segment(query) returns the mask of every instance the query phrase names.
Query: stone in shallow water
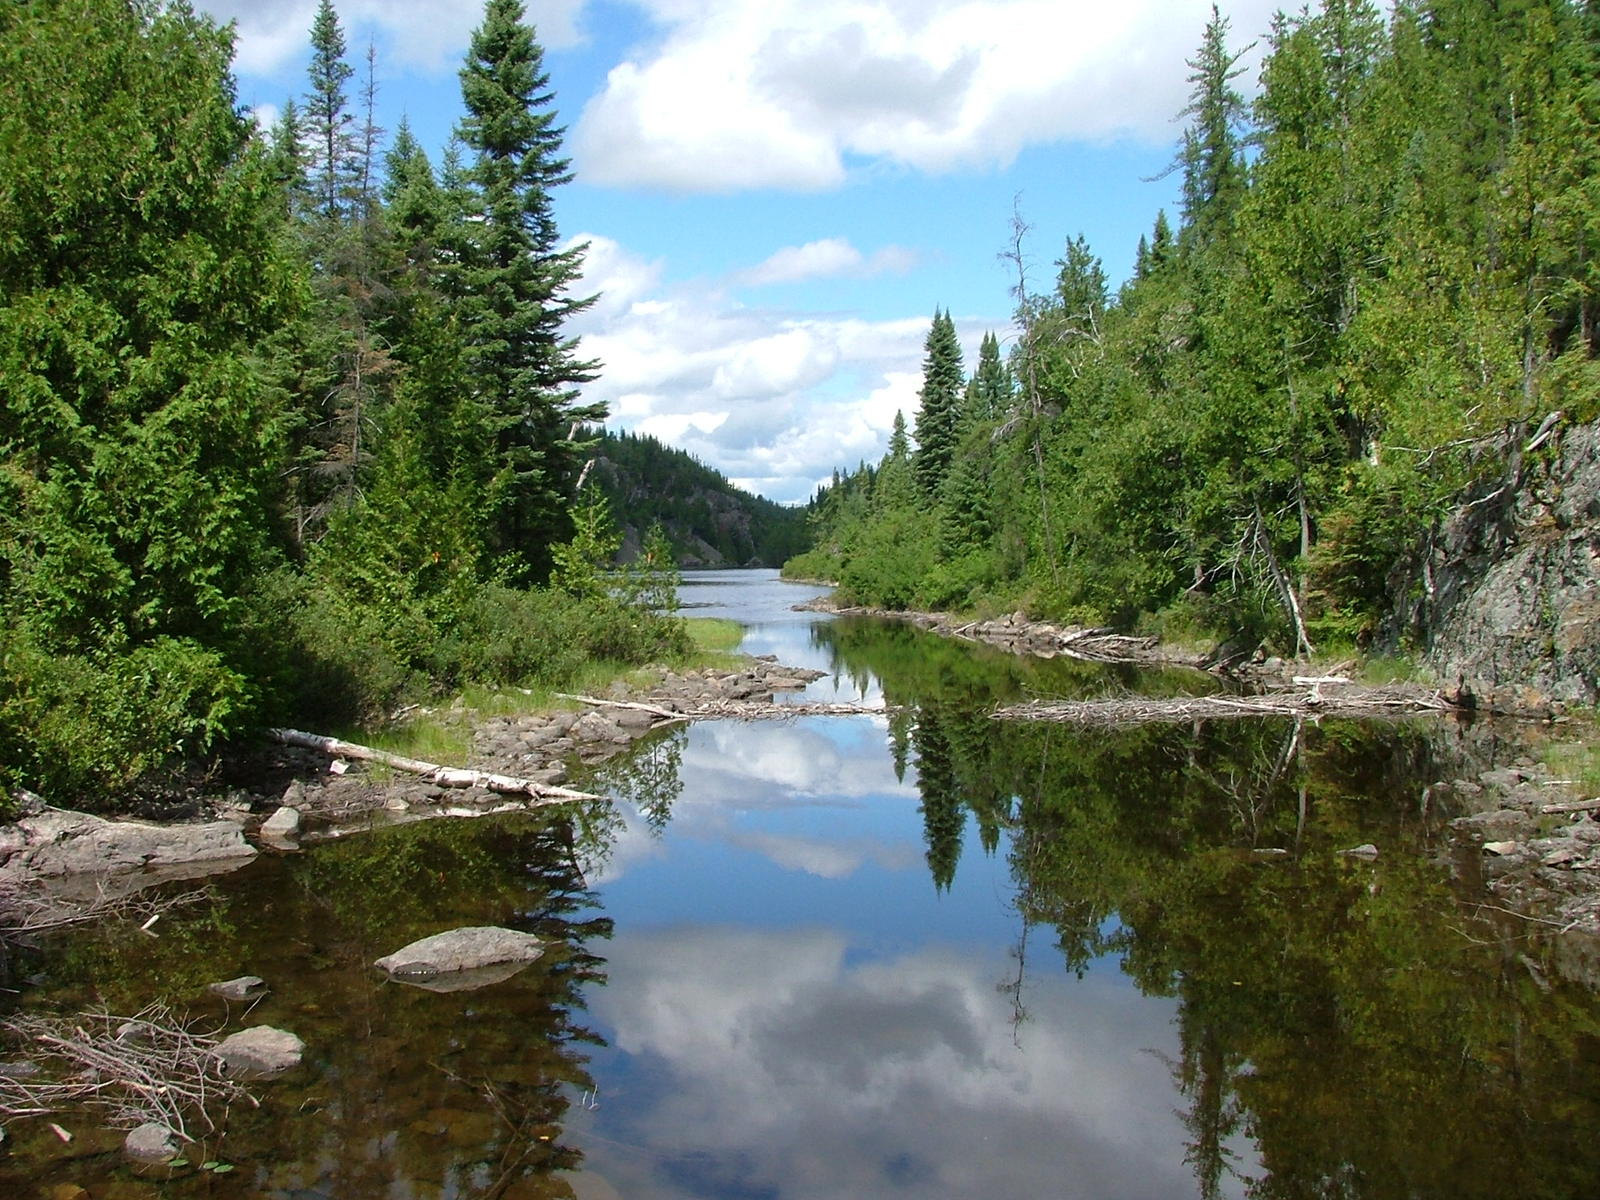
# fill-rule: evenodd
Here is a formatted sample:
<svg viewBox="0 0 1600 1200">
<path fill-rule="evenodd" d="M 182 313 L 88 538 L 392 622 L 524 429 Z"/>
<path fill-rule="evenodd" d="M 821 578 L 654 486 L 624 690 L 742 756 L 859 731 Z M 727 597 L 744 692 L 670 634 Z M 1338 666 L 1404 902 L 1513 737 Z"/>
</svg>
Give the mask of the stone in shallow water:
<svg viewBox="0 0 1600 1200">
<path fill-rule="evenodd" d="M 230 1072 L 260 1075 L 274 1075 L 298 1065 L 304 1053 L 304 1042 L 294 1034 L 265 1025 L 250 1028 L 231 1035 L 218 1045 L 214 1052 Z"/>
<path fill-rule="evenodd" d="M 225 999 L 242 1001 L 256 998 L 267 990 L 266 982 L 261 978 L 250 974 L 239 978 L 208 984 L 207 991 Z"/>
<path fill-rule="evenodd" d="M 180 1151 L 175 1134 L 166 1125 L 155 1122 L 147 1122 L 136 1127 L 127 1134 L 123 1148 L 127 1157 L 137 1162 L 154 1163 L 166 1163 L 179 1156 Z"/>
<path fill-rule="evenodd" d="M 441 975 L 508 964 L 526 964 L 543 955 L 543 943 L 534 935 L 499 927 L 465 927 L 418 940 L 395 952 L 376 961 L 374 965 L 395 977 L 410 982 L 429 980 Z"/>
<path fill-rule="evenodd" d="M 260 835 L 265 839 L 290 839 L 299 835 L 301 822 L 301 813 L 295 808 L 285 805 L 279 807 L 265 820 L 260 828 Z"/>
</svg>

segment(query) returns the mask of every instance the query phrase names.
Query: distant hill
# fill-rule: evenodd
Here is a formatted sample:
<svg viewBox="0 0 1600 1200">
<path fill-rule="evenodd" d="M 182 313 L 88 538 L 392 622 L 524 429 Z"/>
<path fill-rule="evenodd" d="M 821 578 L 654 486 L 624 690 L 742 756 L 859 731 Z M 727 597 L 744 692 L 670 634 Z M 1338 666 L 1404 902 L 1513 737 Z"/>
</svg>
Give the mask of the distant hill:
<svg viewBox="0 0 1600 1200">
<path fill-rule="evenodd" d="M 609 502 L 612 518 L 624 536 L 621 558 L 632 559 L 651 524 L 659 522 L 671 542 L 680 567 L 780 566 L 785 560 L 810 548 L 810 535 L 805 509 L 786 507 L 744 491 L 687 452 L 668 446 L 652 436 L 605 432 L 596 446 L 592 479 L 600 485 Z"/>
</svg>

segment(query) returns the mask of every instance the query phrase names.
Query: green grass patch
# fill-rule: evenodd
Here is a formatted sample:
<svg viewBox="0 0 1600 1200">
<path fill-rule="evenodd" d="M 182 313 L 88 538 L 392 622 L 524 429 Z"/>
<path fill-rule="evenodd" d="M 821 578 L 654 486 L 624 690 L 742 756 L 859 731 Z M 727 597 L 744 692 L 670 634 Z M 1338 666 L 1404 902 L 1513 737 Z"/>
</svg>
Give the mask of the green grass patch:
<svg viewBox="0 0 1600 1200">
<path fill-rule="evenodd" d="M 1407 657 L 1396 655 L 1381 655 L 1368 658 L 1359 665 L 1355 674 L 1361 682 L 1375 686 L 1404 683 L 1431 686 L 1437 682 L 1432 672 L 1423 664 Z"/>
<path fill-rule="evenodd" d="M 685 619 L 685 623 L 693 648 L 698 652 L 731 653 L 736 650 L 743 638 L 745 630 L 739 622 L 724 618 L 705 617 Z"/>
<path fill-rule="evenodd" d="M 448 719 L 448 713 L 430 713 L 413 717 L 376 730 L 356 730 L 339 733 L 340 737 L 395 754 L 443 765 L 460 766 L 466 762 L 470 751 L 471 731 L 462 721 Z M 374 777 L 386 778 L 393 772 L 375 762 L 367 768 Z"/>
<path fill-rule="evenodd" d="M 1600 740 L 1554 742 L 1546 745 L 1542 751 L 1541 758 L 1554 778 L 1573 781 L 1584 789 L 1594 792 L 1600 790 Z"/>
</svg>

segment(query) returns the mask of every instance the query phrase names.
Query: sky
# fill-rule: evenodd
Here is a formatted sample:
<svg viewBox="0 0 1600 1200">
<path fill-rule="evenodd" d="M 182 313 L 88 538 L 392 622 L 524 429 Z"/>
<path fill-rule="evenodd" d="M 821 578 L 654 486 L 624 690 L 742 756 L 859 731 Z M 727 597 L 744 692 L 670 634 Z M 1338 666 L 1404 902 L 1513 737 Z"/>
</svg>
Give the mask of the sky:
<svg viewBox="0 0 1600 1200">
<path fill-rule="evenodd" d="M 578 293 L 600 298 L 570 329 L 604 368 L 585 396 L 608 404 L 610 428 L 647 433 L 690 452 L 747 489 L 783 503 L 804 502 L 833 472 L 882 457 L 897 410 L 914 424 L 924 342 L 936 308 L 952 313 L 970 370 L 987 330 L 1010 342 L 1018 268 L 1003 258 L 1021 216 L 1024 280 L 1030 292 L 1048 291 L 1067 240 L 1084 235 L 1115 283 L 1129 274 L 1138 241 L 1164 206 L 1175 216 L 1178 179 L 1170 173 L 1189 87 L 1188 68 L 1210 13 L 1211 0 L 527 0 L 576 177 L 553 197 L 563 237 L 588 246 Z M 436 162 L 460 115 L 458 70 L 482 8 L 443 0 L 343 0 L 335 3 L 359 79 L 369 44 L 375 48 L 378 122 L 392 132 L 403 116 Z M 315 0 L 198 0 L 197 9 L 238 25 L 235 65 L 240 101 L 269 123 L 289 98 L 302 99 Z M 1266 0 L 1225 3 L 1235 49 L 1258 41 L 1278 4 Z M 1255 51 L 1237 85 L 1253 91 Z"/>
</svg>

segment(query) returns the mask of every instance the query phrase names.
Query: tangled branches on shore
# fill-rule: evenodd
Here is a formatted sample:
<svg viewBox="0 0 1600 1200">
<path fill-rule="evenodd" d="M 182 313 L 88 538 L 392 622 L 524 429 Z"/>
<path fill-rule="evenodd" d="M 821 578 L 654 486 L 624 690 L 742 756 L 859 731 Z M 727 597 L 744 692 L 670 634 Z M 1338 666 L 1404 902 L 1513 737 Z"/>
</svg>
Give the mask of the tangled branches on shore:
<svg viewBox="0 0 1600 1200">
<path fill-rule="evenodd" d="M 222 1076 L 215 1039 L 177 1021 L 167 1007 L 156 1004 L 130 1018 L 104 1013 L 86 1013 L 67 1018 L 22 1016 L 0 1023 L 0 1035 L 27 1056 L 27 1070 L 0 1071 L 0 1118 L 38 1117 L 84 1107 L 101 1109 L 112 1127 L 131 1127 L 147 1122 L 161 1123 L 185 1140 L 194 1140 L 189 1131 L 191 1121 L 214 1132 L 211 1110 L 250 1095 L 237 1083 Z"/>
<path fill-rule="evenodd" d="M 1304 718 L 1392 716 L 1456 710 L 1456 706 L 1436 692 L 1409 686 L 1379 687 L 1344 686 L 1348 680 L 1330 679 L 1300 681 L 1311 685 L 1308 691 L 1269 692 L 1255 695 L 1211 695 L 1162 698 L 1121 697 L 1079 701 L 1031 702 L 1003 708 L 992 714 L 999 719 L 1061 722 L 1083 726 L 1107 727 L 1233 718 L 1284 716 Z M 1335 690 L 1323 691 L 1323 685 L 1334 685 Z"/>
<path fill-rule="evenodd" d="M 114 917 L 138 921 L 146 931 L 162 915 L 171 910 L 201 902 L 211 894 L 205 888 L 174 895 L 113 894 L 103 888 L 95 895 L 86 899 L 25 893 L 19 885 L 0 884 L 0 941 L 17 939 Z"/>
</svg>

